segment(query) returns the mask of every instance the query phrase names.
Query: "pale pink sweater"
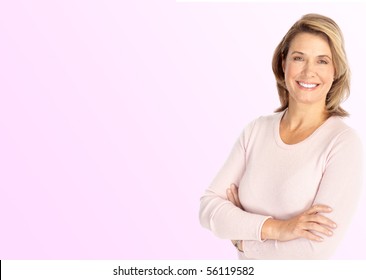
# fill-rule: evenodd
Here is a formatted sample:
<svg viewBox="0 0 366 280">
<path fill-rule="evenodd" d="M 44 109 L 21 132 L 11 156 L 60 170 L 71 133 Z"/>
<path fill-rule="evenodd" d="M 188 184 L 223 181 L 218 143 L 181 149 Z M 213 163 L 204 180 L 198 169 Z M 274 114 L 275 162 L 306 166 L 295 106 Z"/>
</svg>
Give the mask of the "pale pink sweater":
<svg viewBox="0 0 366 280">
<path fill-rule="evenodd" d="M 289 145 L 282 141 L 279 134 L 279 127 L 283 112 L 259 118 L 253 121 L 246 127 L 234 146 L 228 159 L 210 186 L 205 192 L 201 199 L 200 212 L 200 221 L 203 226 L 211 230 L 214 234 L 223 239 L 244 240 L 244 253 L 239 253 L 239 258 L 244 259 L 326 259 L 331 257 L 343 237 L 356 208 L 362 185 L 362 144 L 357 134 L 338 117 L 331 117 L 310 136 L 300 143 Z M 338 226 L 332 237 L 324 237 L 324 242 L 315 242 L 302 238 L 285 242 L 273 240 L 261 241 L 261 228 L 266 219 L 270 217 L 277 219 L 288 219 L 306 210 L 313 204 L 323 204 L 333 207 L 333 212 L 325 215 L 334 221 Z M 235 206 L 227 199 L 226 190 L 234 182 L 239 188 L 239 197 L 244 211 Z"/>
</svg>

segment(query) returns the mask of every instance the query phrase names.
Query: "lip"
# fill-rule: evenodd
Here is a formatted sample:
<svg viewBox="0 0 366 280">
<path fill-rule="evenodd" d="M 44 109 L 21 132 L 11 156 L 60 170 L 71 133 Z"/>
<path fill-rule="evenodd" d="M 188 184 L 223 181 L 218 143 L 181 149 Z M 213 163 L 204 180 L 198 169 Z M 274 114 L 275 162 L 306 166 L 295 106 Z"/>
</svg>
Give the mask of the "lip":
<svg viewBox="0 0 366 280">
<path fill-rule="evenodd" d="M 303 90 L 311 91 L 317 89 L 320 84 L 311 82 L 297 81 L 296 82 L 300 89 L 301 88 Z M 306 87 L 301 85 L 301 84 L 316 85 L 315 87 Z"/>
</svg>

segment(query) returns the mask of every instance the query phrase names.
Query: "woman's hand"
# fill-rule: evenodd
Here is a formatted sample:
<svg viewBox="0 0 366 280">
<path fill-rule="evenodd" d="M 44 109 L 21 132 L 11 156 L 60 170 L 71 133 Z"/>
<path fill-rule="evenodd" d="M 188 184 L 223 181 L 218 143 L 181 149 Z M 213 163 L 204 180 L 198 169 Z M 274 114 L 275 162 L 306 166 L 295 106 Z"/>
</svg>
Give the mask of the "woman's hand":
<svg viewBox="0 0 366 280">
<path fill-rule="evenodd" d="M 230 188 L 228 188 L 226 192 L 227 194 L 228 200 L 232 202 L 236 207 L 238 207 L 243 210 L 243 208 L 239 200 L 238 191 L 238 189 L 236 185 L 235 184 L 231 184 Z M 243 251 L 243 241 L 242 241 L 237 244 L 236 245 L 237 241 L 235 240 L 231 240 L 232 244 L 235 246 L 237 245 L 238 247 L 237 248 L 241 251 Z"/>
<path fill-rule="evenodd" d="M 305 238 L 314 241 L 323 241 L 323 238 L 318 234 L 323 234 L 327 236 L 332 236 L 333 232 L 337 225 L 333 221 L 321 214 L 322 213 L 329 213 L 333 210 L 325 205 L 314 205 L 304 212 L 292 218 L 285 220 L 268 219 L 262 226 L 262 239 L 273 239 L 281 241 L 287 241 L 299 238 Z"/>
<path fill-rule="evenodd" d="M 329 213 L 333 210 L 325 205 L 312 205 L 309 209 L 298 215 L 287 220 L 279 220 L 271 218 L 265 221 L 262 227 L 261 236 L 262 240 L 270 239 L 282 241 L 288 241 L 300 238 L 305 238 L 314 241 L 323 241 L 323 238 L 319 235 L 323 234 L 327 236 L 332 236 L 333 231 L 336 227 L 336 225 L 333 221 L 326 217 L 320 213 Z M 227 194 L 228 200 L 232 202 L 236 206 L 242 209 L 243 208 L 239 200 L 238 189 L 234 183 L 227 190 Z"/>
<path fill-rule="evenodd" d="M 243 211 L 243 208 L 240 202 L 238 194 L 238 188 L 235 184 L 231 184 L 230 187 L 226 191 L 229 202 L 230 201 L 236 206 L 242 209 Z"/>
</svg>

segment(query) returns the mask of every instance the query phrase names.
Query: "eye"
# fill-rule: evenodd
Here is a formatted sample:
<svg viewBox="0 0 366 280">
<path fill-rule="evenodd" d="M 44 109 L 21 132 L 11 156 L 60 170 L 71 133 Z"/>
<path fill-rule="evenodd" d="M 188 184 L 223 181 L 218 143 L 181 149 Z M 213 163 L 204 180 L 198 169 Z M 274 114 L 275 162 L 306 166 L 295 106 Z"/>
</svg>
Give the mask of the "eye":
<svg viewBox="0 0 366 280">
<path fill-rule="evenodd" d="M 324 65 L 328 64 L 328 61 L 326 60 L 319 60 L 320 65 L 321 64 L 326 64 Z"/>
<path fill-rule="evenodd" d="M 293 60 L 296 61 L 302 61 L 303 59 L 303 58 L 299 56 L 297 56 L 293 57 Z"/>
</svg>

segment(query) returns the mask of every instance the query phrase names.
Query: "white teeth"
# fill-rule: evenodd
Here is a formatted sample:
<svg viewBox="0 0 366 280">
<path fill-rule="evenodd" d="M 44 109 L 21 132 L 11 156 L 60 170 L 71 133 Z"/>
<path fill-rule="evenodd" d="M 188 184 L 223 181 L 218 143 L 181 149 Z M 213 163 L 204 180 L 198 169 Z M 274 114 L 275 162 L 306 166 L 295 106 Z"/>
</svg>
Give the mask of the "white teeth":
<svg viewBox="0 0 366 280">
<path fill-rule="evenodd" d="M 302 87 L 309 88 L 314 88 L 318 85 L 316 84 L 310 84 L 299 82 L 299 83 Z"/>
</svg>

